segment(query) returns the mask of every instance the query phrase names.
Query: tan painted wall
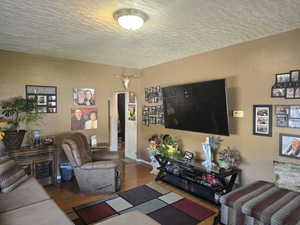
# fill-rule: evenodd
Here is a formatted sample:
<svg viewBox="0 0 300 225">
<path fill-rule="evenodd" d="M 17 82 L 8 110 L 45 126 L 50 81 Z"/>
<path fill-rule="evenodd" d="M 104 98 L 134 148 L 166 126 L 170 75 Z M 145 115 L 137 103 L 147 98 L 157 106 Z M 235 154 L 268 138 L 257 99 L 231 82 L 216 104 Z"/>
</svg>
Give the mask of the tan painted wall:
<svg viewBox="0 0 300 225">
<path fill-rule="evenodd" d="M 132 80 L 130 89 L 138 93 L 137 99 L 139 104 L 139 130 L 138 134 L 139 154 L 142 159 L 147 159 L 146 148 L 148 144 L 147 140 L 153 133 L 168 133 L 182 138 L 185 149 L 201 154 L 200 146 L 207 134 L 166 129 L 159 125 L 148 127 L 143 126 L 141 120 L 141 113 L 144 97 L 143 88 L 158 85 L 164 86 L 222 78 L 227 78 L 232 109 L 244 110 L 246 117 L 238 119 L 233 118 L 232 123 L 234 134 L 229 137 L 224 137 L 223 147 L 229 146 L 240 151 L 244 159 L 242 166 L 243 171 L 242 178 L 246 183 L 258 179 L 273 180 L 272 161 L 276 160 L 294 162 L 298 161 L 278 156 L 278 145 L 279 133 L 292 133 L 299 134 L 300 130 L 273 127 L 273 137 L 261 137 L 252 135 L 252 104 L 300 104 L 299 100 L 270 99 L 270 89 L 274 81 L 274 74 L 300 68 L 300 29 L 282 34 L 193 56 L 145 69 L 141 80 Z M 108 126 L 107 101 L 113 92 L 123 90 L 120 80 L 114 78 L 114 74 L 118 74 L 123 70 L 118 67 L 51 58 L 51 57 L 38 56 L 4 51 L 0 51 L 0 101 L 9 97 L 24 95 L 24 84 L 49 85 L 58 86 L 58 114 L 47 114 L 44 119 L 44 125 L 40 127 L 43 135 L 51 135 L 70 130 L 70 110 L 72 106 L 72 87 L 96 87 L 97 105 L 99 118 L 98 129 L 85 131 L 87 135 L 97 134 L 101 141 L 108 141 Z"/>
<path fill-rule="evenodd" d="M 276 99 L 270 97 L 270 89 L 274 82 L 274 73 L 285 72 L 294 69 L 300 69 L 300 29 L 275 36 L 233 46 L 193 56 L 148 68 L 143 71 L 144 77 L 141 81 L 141 88 L 150 87 L 153 85 L 159 85 L 164 86 L 222 78 L 226 78 L 228 81 L 229 92 L 232 109 L 244 110 L 245 118 L 232 118 L 232 125 L 235 133 L 229 137 L 223 137 L 223 148 L 228 146 L 235 148 L 241 152 L 244 161 L 241 167 L 243 171 L 241 179 L 247 183 L 257 179 L 273 180 L 272 165 L 273 160 L 300 162 L 295 160 L 278 156 L 278 149 L 279 133 L 289 133 L 300 134 L 300 129 L 276 128 L 274 119 L 273 137 L 252 136 L 252 108 L 253 104 L 300 104 L 300 100 L 294 100 Z M 196 152 L 200 154 L 201 150 L 200 145 L 209 134 L 167 129 L 159 125 L 153 125 L 149 127 L 143 126 L 140 121 L 139 126 L 139 141 L 140 155 L 143 159 L 147 159 L 145 149 L 148 144 L 147 139 L 152 135 L 156 133 L 168 133 L 182 138 L 185 150 Z M 144 103 L 140 105 L 140 111 Z M 142 97 L 143 92 L 139 93 Z"/>
<path fill-rule="evenodd" d="M 115 75 L 120 74 L 123 69 L 119 67 L 95 64 L 69 60 L 64 60 L 47 57 L 4 51 L 0 51 L 0 101 L 15 96 L 25 96 L 25 84 L 36 85 L 50 85 L 57 86 L 58 90 L 58 113 L 50 114 L 46 114 L 39 129 L 41 129 L 42 135 L 52 135 L 67 131 L 70 131 L 71 116 L 70 111 L 73 106 L 72 93 L 72 88 L 96 88 L 96 106 L 98 109 L 98 129 L 84 131 L 85 134 L 90 135 L 96 134 L 99 141 L 108 141 L 108 100 L 114 91 L 124 91 L 120 78 L 115 78 Z M 136 90 L 138 80 L 133 80 L 130 84 L 131 89 Z"/>
</svg>

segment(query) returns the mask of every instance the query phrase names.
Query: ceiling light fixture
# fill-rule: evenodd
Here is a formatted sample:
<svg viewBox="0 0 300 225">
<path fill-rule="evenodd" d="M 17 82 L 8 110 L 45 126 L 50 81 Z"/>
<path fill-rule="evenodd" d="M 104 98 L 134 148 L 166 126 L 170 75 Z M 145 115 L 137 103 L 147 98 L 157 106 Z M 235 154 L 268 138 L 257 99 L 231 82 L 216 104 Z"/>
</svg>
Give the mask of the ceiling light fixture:
<svg viewBox="0 0 300 225">
<path fill-rule="evenodd" d="M 119 25 L 128 30 L 136 30 L 142 27 L 144 23 L 148 18 L 147 14 L 140 10 L 131 8 L 124 8 L 116 11 L 113 14 L 114 19 L 119 23 Z"/>
</svg>

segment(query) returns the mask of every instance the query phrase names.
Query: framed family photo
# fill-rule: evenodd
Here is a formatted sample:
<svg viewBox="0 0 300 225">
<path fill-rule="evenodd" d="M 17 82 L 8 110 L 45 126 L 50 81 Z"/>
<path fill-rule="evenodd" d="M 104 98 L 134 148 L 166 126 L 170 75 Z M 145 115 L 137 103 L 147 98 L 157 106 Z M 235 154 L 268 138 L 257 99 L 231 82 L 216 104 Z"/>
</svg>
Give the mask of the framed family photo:
<svg viewBox="0 0 300 225">
<path fill-rule="evenodd" d="M 300 135 L 288 134 L 280 134 L 279 137 L 280 137 L 279 142 L 279 155 L 281 156 L 295 158 L 300 159 Z"/>
<path fill-rule="evenodd" d="M 94 88 L 73 88 L 73 101 L 74 105 L 80 106 L 78 105 L 85 106 L 89 106 L 97 104 L 95 102 L 96 89 Z"/>
<path fill-rule="evenodd" d="M 253 105 L 253 135 L 267 136 L 271 137 L 272 135 L 272 105 Z"/>
</svg>

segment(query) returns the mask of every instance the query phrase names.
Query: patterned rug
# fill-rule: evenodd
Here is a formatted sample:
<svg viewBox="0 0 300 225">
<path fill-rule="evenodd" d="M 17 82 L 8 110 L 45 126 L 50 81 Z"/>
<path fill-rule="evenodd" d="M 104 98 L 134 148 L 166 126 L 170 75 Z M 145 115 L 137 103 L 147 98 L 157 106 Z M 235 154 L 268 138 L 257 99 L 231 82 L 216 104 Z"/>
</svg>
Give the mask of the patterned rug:
<svg viewBox="0 0 300 225">
<path fill-rule="evenodd" d="M 195 225 L 207 218 L 216 213 L 208 209 L 173 192 L 169 192 L 153 182 L 145 185 L 134 188 L 127 191 L 116 194 L 85 204 L 73 208 L 79 217 L 74 223 L 79 225 L 84 224 L 89 224 L 107 219 L 110 217 L 137 210 L 149 216 L 162 225 Z"/>
</svg>

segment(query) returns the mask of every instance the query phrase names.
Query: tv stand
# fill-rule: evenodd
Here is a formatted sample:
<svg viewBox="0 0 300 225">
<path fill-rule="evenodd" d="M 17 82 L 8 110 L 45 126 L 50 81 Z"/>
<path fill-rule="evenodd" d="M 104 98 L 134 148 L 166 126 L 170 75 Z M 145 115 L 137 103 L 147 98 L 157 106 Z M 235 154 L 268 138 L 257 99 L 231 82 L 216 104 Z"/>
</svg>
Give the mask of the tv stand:
<svg viewBox="0 0 300 225">
<path fill-rule="evenodd" d="M 223 195 L 230 192 L 240 171 L 239 169 L 229 169 L 231 170 L 218 169 L 208 170 L 203 166 L 201 164 L 202 161 L 195 160 L 189 161 L 185 161 L 182 159 L 173 159 L 167 158 L 156 154 L 156 158 L 160 165 L 158 174 L 155 181 L 162 181 L 179 188 L 185 191 L 209 201 L 215 204 L 219 204 L 219 198 Z"/>
</svg>

